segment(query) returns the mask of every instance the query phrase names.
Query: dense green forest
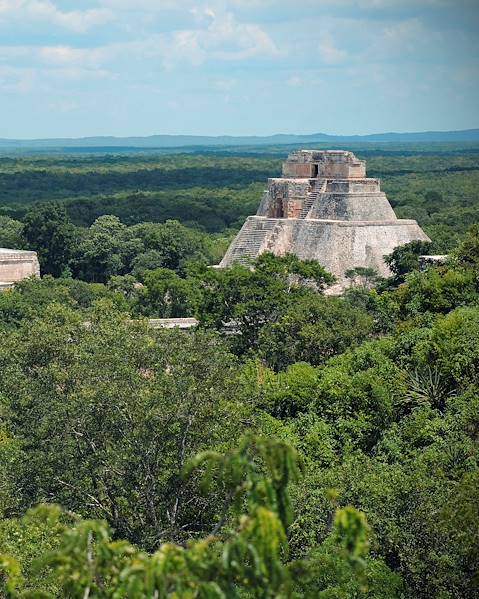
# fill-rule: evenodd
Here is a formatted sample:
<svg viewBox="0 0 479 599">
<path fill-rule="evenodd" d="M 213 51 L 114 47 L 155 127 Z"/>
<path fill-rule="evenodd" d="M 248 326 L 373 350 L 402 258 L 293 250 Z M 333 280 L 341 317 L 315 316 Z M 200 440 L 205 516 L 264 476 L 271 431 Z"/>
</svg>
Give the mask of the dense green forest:
<svg viewBox="0 0 479 599">
<path fill-rule="evenodd" d="M 279 173 L 282 149 L 246 154 L 18 157 L 0 159 L 0 246 L 31 248 L 39 252 L 44 277 L 22 281 L 0 296 L 0 598 L 182 598 L 474 599 L 479 596 L 479 303 L 478 153 L 472 148 L 412 147 L 363 149 L 371 176 L 379 176 L 398 215 L 416 218 L 430 235 L 433 243 L 412 242 L 387 257 L 393 275 L 384 281 L 363 268 L 350 273 L 351 286 L 341 299 L 323 294 L 334 278 L 317 263 L 263 254 L 250 269 L 238 265 L 228 270 L 213 269 L 245 215 L 254 212 L 267 177 Z M 200 325 L 188 331 L 155 330 L 148 326 L 148 317 L 196 316 Z M 446 264 L 420 270 L 419 254 L 448 251 Z"/>
<path fill-rule="evenodd" d="M 280 147 L 251 151 L 222 151 L 168 155 L 149 153 L 131 155 L 121 154 L 0 157 L 0 214 L 21 221 L 32 203 L 61 201 L 74 225 L 85 227 L 90 226 L 96 218 L 105 214 L 116 215 L 126 225 L 152 221 L 179 220 L 183 224 L 202 231 L 219 233 L 240 227 L 245 217 L 255 212 L 268 177 L 278 176 L 289 148 Z M 352 144 L 349 148 L 367 161 L 368 175 L 381 178 L 383 188 L 400 217 L 416 219 L 436 243 L 438 252 L 454 246 L 470 225 L 478 220 L 479 148 L 473 145 L 445 144 L 397 144 L 364 145 L 356 147 Z"/>
</svg>

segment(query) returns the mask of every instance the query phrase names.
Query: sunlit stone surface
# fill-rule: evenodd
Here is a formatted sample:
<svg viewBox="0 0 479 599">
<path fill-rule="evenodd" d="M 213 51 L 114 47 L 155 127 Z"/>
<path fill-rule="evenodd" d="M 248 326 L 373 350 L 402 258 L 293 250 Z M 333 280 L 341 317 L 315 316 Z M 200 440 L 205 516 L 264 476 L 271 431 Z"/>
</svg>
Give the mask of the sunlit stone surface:
<svg viewBox="0 0 479 599">
<path fill-rule="evenodd" d="M 380 189 L 380 179 L 366 177 L 366 164 L 349 151 L 330 151 L 303 150 L 290 154 L 283 166 L 283 177 L 269 179 L 268 186 L 255 216 L 248 217 L 245 223 L 220 263 L 220 267 L 227 267 L 236 261 L 245 264 L 267 250 L 277 255 L 292 253 L 303 259 L 315 259 L 338 278 L 337 291 L 345 285 L 345 272 L 356 267 L 371 267 L 384 277 L 390 274 L 383 257 L 399 246 L 414 240 L 430 240 L 415 221 L 397 218 L 386 196 Z"/>
</svg>

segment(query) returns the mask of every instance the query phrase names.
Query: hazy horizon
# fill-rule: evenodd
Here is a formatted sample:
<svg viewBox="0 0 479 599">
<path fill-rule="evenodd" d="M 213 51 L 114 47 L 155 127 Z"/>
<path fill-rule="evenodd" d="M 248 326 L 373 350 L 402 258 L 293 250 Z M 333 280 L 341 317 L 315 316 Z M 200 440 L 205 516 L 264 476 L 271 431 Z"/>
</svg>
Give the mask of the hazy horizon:
<svg viewBox="0 0 479 599">
<path fill-rule="evenodd" d="M 425 134 L 429 133 L 436 134 L 459 133 L 464 132 L 479 131 L 479 127 L 472 127 L 467 129 L 451 130 L 408 131 L 374 131 L 362 134 L 357 134 L 353 133 L 340 135 L 333 132 L 326 132 L 322 131 L 307 133 L 283 132 L 278 132 L 267 135 L 261 135 L 253 133 L 249 134 L 234 135 L 224 134 L 210 134 L 168 133 L 157 132 L 144 135 L 135 135 L 135 134 L 123 136 L 119 135 L 87 135 L 67 137 L 56 137 L 50 136 L 38 138 L 26 137 L 8 138 L 4 137 L 0 137 L 0 139 L 7 141 L 37 141 L 63 139 L 72 140 L 78 140 L 100 138 L 112 138 L 123 139 L 136 138 L 145 139 L 153 137 L 188 137 L 211 138 L 226 138 L 230 137 L 235 138 L 264 138 L 284 136 L 287 137 L 311 137 L 323 135 L 333 137 L 362 137 L 388 135 L 406 135 Z"/>
</svg>

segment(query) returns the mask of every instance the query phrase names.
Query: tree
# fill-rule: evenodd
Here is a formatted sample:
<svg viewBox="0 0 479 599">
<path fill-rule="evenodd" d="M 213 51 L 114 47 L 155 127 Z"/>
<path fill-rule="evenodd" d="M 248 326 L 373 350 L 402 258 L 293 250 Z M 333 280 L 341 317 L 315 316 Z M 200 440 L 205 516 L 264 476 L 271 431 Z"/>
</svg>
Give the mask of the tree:
<svg viewBox="0 0 479 599">
<path fill-rule="evenodd" d="M 62 275 L 69 263 L 75 243 L 75 229 L 68 217 L 64 205 L 53 202 L 37 205 L 29 209 L 24 218 L 24 224 L 23 233 L 29 249 L 37 251 L 39 258 L 41 269 L 44 274 L 50 274 L 57 277 Z"/>
<path fill-rule="evenodd" d="M 132 274 L 139 281 L 143 282 L 146 272 L 162 268 L 164 261 L 164 256 L 159 250 L 149 250 L 136 256 L 132 262 Z"/>
<path fill-rule="evenodd" d="M 263 409 L 277 418 L 286 420 L 297 418 L 300 414 L 308 412 L 315 397 L 319 379 L 317 369 L 305 362 L 300 362 L 291 365 L 284 371 L 270 378 L 266 378 L 260 386 L 260 398 L 258 402 Z"/>
<path fill-rule="evenodd" d="M 45 275 L 42 279 L 36 278 L 30 278 L 17 282 L 14 289 L 0 294 L 0 329 L 8 329 L 18 327 L 24 320 L 24 325 L 31 321 L 43 316 L 47 307 L 53 304 L 66 306 L 82 313 L 84 318 L 88 319 L 88 312 L 96 302 L 108 300 L 118 311 L 127 313 L 131 308 L 124 280 L 122 286 L 108 288 L 101 284 L 93 284 L 70 278 L 55 279 L 50 275 Z"/>
<path fill-rule="evenodd" d="M 175 220 L 167 220 L 164 224 L 145 223 L 132 227 L 133 233 L 141 238 L 150 259 L 155 255 L 155 263 L 158 254 L 152 254 L 151 251 L 157 252 L 161 257 L 161 263 L 156 263 L 154 268 L 162 267 L 179 272 L 183 270 L 187 260 L 196 259 L 200 258 L 203 252 L 203 245 L 201 237 L 198 233 L 186 227 Z"/>
<path fill-rule="evenodd" d="M 126 226 L 116 216 L 104 215 L 95 220 L 76 249 L 73 264 L 75 274 L 86 281 L 99 282 L 107 282 L 111 276 L 126 274 L 127 268 L 126 257 L 130 251 L 127 235 L 128 231 Z"/>
<path fill-rule="evenodd" d="M 115 292 L 122 294 L 126 298 L 130 300 L 136 298 L 137 294 L 137 285 L 139 285 L 136 280 L 134 276 L 130 275 L 120 275 L 111 277 L 107 284 L 107 288 Z"/>
<path fill-rule="evenodd" d="M 284 442 L 257 438 L 245 438 L 237 448 L 226 454 L 205 451 L 190 462 L 188 470 L 202 468 L 204 488 L 223 486 L 226 491 L 225 516 L 229 513 L 229 526 L 225 527 L 226 518 L 218 522 L 211 536 L 190 543 L 186 548 L 169 543 L 162 544 L 152 556 L 123 541 L 112 541 L 110 528 L 100 521 L 78 521 L 73 528 L 64 525 L 58 548 L 42 561 L 53 569 L 54 579 L 63 593 L 73 599 L 123 597 L 166 599 L 170 597 L 203 597 L 207 599 L 248 596 L 260 599 L 329 596 L 353 596 L 368 591 L 369 581 L 368 570 L 369 528 L 363 514 L 351 507 L 337 510 L 330 537 L 318 553 L 300 562 L 288 562 L 287 530 L 292 516 L 287 486 L 299 476 L 297 454 Z M 1 556 L 0 567 L 4 571 L 3 588 L 9 598 L 14 599 L 20 582 L 18 575 L 18 561 L 7 556 Z M 62 528 L 59 510 L 46 511 L 51 527 Z M 400 585 L 389 572 L 388 597 L 399 596 Z M 377 598 L 385 596 L 373 592 L 370 597 Z M 51 594 L 38 593 L 38 597 L 51 597 Z M 389 571 L 383 564 L 383 573 Z"/>
<path fill-rule="evenodd" d="M 25 244 L 25 239 L 23 235 L 23 224 L 20 222 L 6 216 L 0 216 L 0 247 L 7 248 L 22 249 Z"/>
<path fill-rule="evenodd" d="M 267 364 L 276 370 L 281 370 L 293 362 L 303 361 L 315 365 L 323 363 L 331 357 L 362 341 L 372 332 L 374 325 L 373 319 L 364 310 L 352 307 L 349 303 L 337 298 L 324 297 L 317 294 L 308 294 L 297 298 L 276 321 L 265 325 L 260 333 L 258 351 Z"/>
<path fill-rule="evenodd" d="M 394 249 L 392 253 L 383 257 L 393 274 L 393 277 L 387 281 L 390 285 L 397 286 L 405 281 L 405 275 L 410 272 L 419 268 L 419 256 L 428 253 L 431 245 L 430 242 L 415 240 Z"/>
<path fill-rule="evenodd" d="M 326 285 L 334 281 L 334 277 L 323 269 L 316 261 L 302 261 L 294 255 L 279 257 L 266 253 L 258 257 L 252 264 L 251 268 L 236 264 L 227 269 L 206 269 L 196 275 L 201 289 L 201 298 L 198 310 L 201 322 L 207 326 L 211 326 L 222 332 L 227 326 L 236 333 L 230 337 L 233 350 L 240 354 L 257 347 L 260 331 L 264 325 L 277 321 L 287 307 L 304 294 L 321 292 Z"/>
<path fill-rule="evenodd" d="M 195 315 L 197 305 L 199 298 L 198 290 L 191 279 L 184 279 L 177 275 L 174 271 L 167 269 L 158 269 L 151 271 L 147 271 L 144 277 L 145 286 L 138 293 L 138 308 L 141 314 L 156 317 L 165 318 L 186 317 Z"/>
<path fill-rule="evenodd" d="M 351 285 L 358 286 L 362 287 L 366 289 L 372 289 L 379 280 L 380 278 L 376 270 L 372 268 L 368 267 L 356 267 L 345 272 L 345 276 L 351 281 Z"/>
<path fill-rule="evenodd" d="M 42 318 L 24 324 L 4 338 L 0 350 L 0 392 L 11 434 L 21 440 L 22 452 L 12 467 L 16 473 L 18 502 L 25 508 L 43 501 L 56 502 L 86 517 L 106 518 L 119 534 L 146 549 L 154 549 L 166 539 L 181 541 L 210 530 L 216 503 L 198 497 L 192 481 L 182 479 L 181 472 L 188 459 L 198 451 L 221 443 L 225 448 L 234 438 L 240 421 L 247 413 L 248 408 L 238 403 L 234 362 L 216 337 L 202 332 L 150 331 L 144 323 L 130 323 L 107 302 L 89 315 L 87 327 L 80 314 L 59 306 L 48 306 Z"/>
<path fill-rule="evenodd" d="M 412 272 L 407 275 L 405 284 L 395 291 L 390 297 L 398 306 L 400 315 L 403 319 L 412 318 L 426 318 L 432 314 L 445 314 L 457 307 L 477 302 L 479 298 L 477 291 L 476 278 L 473 271 L 466 269 L 447 267 L 429 269 L 423 273 L 417 272 Z"/>
<path fill-rule="evenodd" d="M 479 225 L 475 223 L 468 231 L 467 235 L 453 253 L 453 255 L 460 266 L 473 269 L 478 275 L 479 267 Z"/>
<path fill-rule="evenodd" d="M 335 282 L 335 277 L 324 269 L 316 260 L 303 260 L 294 254 L 288 254 L 280 257 L 266 251 L 255 259 L 253 263 L 254 270 L 266 276 L 273 276 L 287 283 L 289 291 L 292 287 L 305 286 L 309 286 L 320 292 L 324 291 L 325 288 Z"/>
</svg>

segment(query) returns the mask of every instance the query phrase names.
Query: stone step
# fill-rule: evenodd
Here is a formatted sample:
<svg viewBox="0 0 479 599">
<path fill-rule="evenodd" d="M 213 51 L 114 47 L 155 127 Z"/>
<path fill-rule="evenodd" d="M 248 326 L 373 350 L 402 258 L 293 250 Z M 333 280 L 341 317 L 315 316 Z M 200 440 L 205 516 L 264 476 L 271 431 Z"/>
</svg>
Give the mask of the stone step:
<svg viewBox="0 0 479 599">
<path fill-rule="evenodd" d="M 306 199 L 300 214 L 300 218 L 305 219 L 314 203 L 318 198 L 326 189 L 327 184 L 327 180 L 319 180 L 315 182 L 313 190 L 307 195 Z"/>
<path fill-rule="evenodd" d="M 253 220 L 247 222 L 244 227 L 232 250 L 231 255 L 234 260 L 244 265 L 248 264 L 249 260 L 259 255 L 261 248 L 265 246 L 271 237 L 273 232 L 277 226 L 274 221 L 263 221 Z"/>
</svg>

